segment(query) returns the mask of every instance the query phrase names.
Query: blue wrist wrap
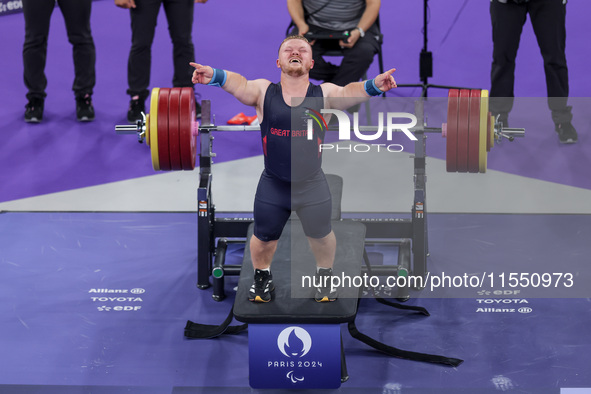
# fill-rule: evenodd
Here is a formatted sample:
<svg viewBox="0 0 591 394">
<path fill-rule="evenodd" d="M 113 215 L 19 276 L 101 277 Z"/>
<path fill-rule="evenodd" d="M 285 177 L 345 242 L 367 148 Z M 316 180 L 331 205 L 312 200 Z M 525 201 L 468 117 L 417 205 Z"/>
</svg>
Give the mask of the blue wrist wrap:
<svg viewBox="0 0 591 394">
<path fill-rule="evenodd" d="M 213 76 L 211 80 L 208 84 L 209 85 L 220 87 L 224 86 L 227 76 L 226 70 L 213 68 Z"/>
<path fill-rule="evenodd" d="M 377 96 L 383 93 L 377 86 L 376 86 L 374 78 L 370 80 L 366 80 L 364 84 L 364 88 L 367 94 L 371 96 Z"/>
</svg>

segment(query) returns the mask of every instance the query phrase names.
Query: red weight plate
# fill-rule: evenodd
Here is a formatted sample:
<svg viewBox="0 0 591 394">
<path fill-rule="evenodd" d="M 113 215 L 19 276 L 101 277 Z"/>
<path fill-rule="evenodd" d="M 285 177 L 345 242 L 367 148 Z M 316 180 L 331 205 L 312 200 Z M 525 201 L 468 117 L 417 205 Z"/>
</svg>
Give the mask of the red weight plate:
<svg viewBox="0 0 591 394">
<path fill-rule="evenodd" d="M 158 145 L 159 161 L 160 169 L 164 171 L 169 171 L 171 168 L 170 161 L 169 144 L 168 121 L 168 112 L 170 88 L 161 88 L 158 99 L 157 131 Z"/>
<path fill-rule="evenodd" d="M 196 138 L 192 132 L 193 124 L 196 119 L 195 99 L 193 88 L 183 88 L 180 97 L 180 114 L 179 118 L 180 124 L 180 153 L 183 170 L 193 170 L 195 167 L 197 150 L 196 143 Z"/>
<path fill-rule="evenodd" d="M 168 119 L 169 150 L 171 170 L 177 171 L 178 170 L 182 170 L 181 159 L 179 144 L 179 137 L 180 133 L 179 126 L 179 118 L 180 96 L 181 88 L 171 88 L 169 96 Z"/>
<path fill-rule="evenodd" d="M 480 132 L 480 112 L 481 90 L 477 89 L 470 90 L 469 120 L 468 145 L 468 172 L 473 173 L 479 172 L 479 166 L 480 156 L 479 158 L 480 140 L 479 136 Z"/>
<path fill-rule="evenodd" d="M 457 137 L 458 115 L 459 93 L 459 89 L 450 89 L 448 92 L 448 98 L 446 142 L 446 168 L 448 172 L 457 172 Z"/>
<path fill-rule="evenodd" d="M 459 102 L 458 121 L 457 146 L 457 171 L 464 173 L 468 171 L 468 148 L 470 108 L 470 90 L 466 89 L 461 89 L 460 92 Z"/>
</svg>

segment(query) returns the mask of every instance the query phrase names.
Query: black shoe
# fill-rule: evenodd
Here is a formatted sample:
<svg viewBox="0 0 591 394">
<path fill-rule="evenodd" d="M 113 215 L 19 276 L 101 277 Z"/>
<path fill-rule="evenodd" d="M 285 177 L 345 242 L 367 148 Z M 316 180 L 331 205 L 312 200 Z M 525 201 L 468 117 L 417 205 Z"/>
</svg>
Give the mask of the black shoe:
<svg viewBox="0 0 591 394">
<path fill-rule="evenodd" d="M 332 288 L 331 280 L 332 276 L 332 268 L 325 269 L 323 268 L 319 268 L 313 283 L 316 287 L 316 291 L 314 296 L 315 302 L 329 302 L 337 300 L 337 290 Z"/>
<path fill-rule="evenodd" d="M 83 122 L 89 122 L 95 120 L 95 112 L 92 103 L 91 95 L 87 94 L 85 96 L 77 97 L 76 100 L 76 116 L 78 121 Z"/>
<path fill-rule="evenodd" d="M 128 122 L 134 124 L 139 120 L 142 120 L 142 112 L 145 113 L 145 104 L 143 99 L 139 98 L 130 100 L 129 109 L 128 108 L 127 118 Z"/>
<path fill-rule="evenodd" d="M 558 134 L 560 143 L 565 144 L 575 144 L 578 140 L 578 135 L 575 129 L 569 121 L 564 123 L 556 124 L 555 129 Z"/>
<path fill-rule="evenodd" d="M 249 301 L 258 302 L 267 302 L 271 301 L 271 293 L 274 289 L 272 274 L 268 271 L 261 270 L 255 268 L 254 281 L 249 291 Z"/>
<path fill-rule="evenodd" d="M 43 117 L 44 105 L 44 99 L 38 98 L 31 98 L 25 107 L 26 109 L 24 116 L 25 122 L 32 123 L 40 123 Z"/>
</svg>

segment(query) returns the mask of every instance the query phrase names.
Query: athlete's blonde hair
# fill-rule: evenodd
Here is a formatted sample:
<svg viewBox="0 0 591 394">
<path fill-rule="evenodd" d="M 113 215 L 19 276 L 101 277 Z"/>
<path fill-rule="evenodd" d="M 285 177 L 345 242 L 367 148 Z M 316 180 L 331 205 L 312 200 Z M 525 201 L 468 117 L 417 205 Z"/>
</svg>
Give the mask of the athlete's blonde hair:
<svg viewBox="0 0 591 394">
<path fill-rule="evenodd" d="M 278 54 L 282 46 L 285 42 L 293 39 L 297 39 L 302 40 L 309 44 L 310 46 L 309 40 L 305 37 L 301 35 L 291 35 L 287 37 L 281 42 L 281 43 L 278 49 Z"/>
</svg>

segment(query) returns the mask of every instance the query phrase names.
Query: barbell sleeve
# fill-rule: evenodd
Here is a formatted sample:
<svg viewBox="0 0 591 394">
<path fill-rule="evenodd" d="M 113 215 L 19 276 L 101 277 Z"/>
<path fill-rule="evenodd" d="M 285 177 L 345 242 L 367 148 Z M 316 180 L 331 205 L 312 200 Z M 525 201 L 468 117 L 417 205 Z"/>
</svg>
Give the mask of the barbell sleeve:
<svg viewBox="0 0 591 394">
<path fill-rule="evenodd" d="M 525 137 L 525 128 L 501 128 L 500 133 L 506 135 L 510 137 L 517 137 L 522 138 L 520 137 Z"/>
<path fill-rule="evenodd" d="M 130 125 L 117 125 L 115 126 L 115 130 L 117 134 L 135 134 L 142 131 L 136 126 L 138 125 L 134 125 L 128 124 Z"/>
</svg>

